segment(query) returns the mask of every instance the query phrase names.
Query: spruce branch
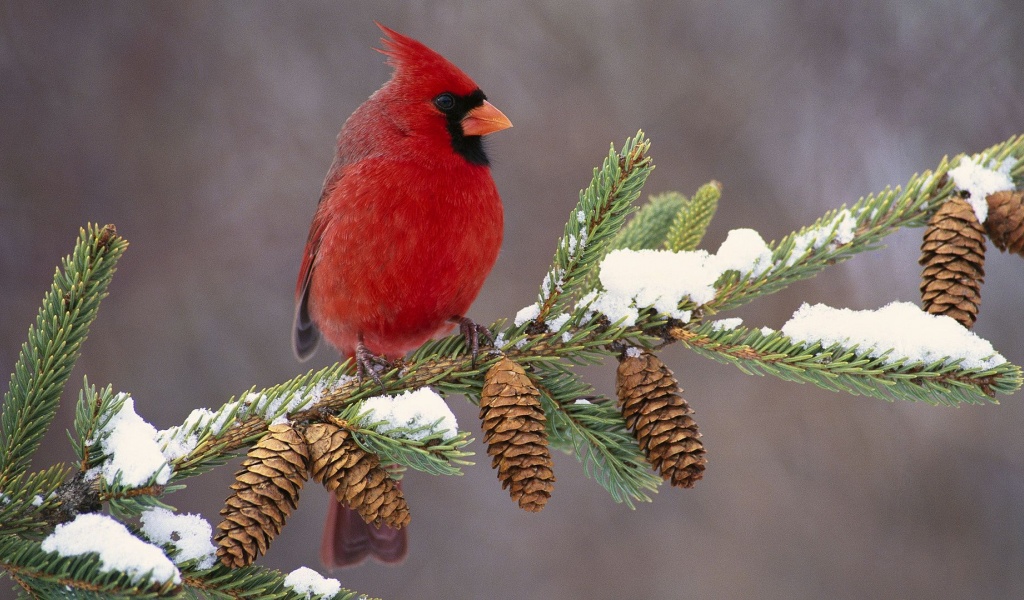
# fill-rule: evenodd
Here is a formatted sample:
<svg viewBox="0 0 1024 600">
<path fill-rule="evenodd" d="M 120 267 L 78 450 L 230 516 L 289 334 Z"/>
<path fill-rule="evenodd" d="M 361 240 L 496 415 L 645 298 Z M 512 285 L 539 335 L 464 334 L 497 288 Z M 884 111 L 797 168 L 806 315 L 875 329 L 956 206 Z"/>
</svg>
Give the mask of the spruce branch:
<svg viewBox="0 0 1024 600">
<path fill-rule="evenodd" d="M 435 475 L 462 475 L 461 466 L 471 465 L 475 463 L 464 459 L 474 454 L 463 449 L 473 440 L 468 432 L 460 432 L 454 437 L 446 438 L 444 432 L 435 432 L 419 437 L 424 433 L 436 429 L 437 423 L 424 424 L 418 427 L 396 427 L 382 434 L 377 430 L 381 424 L 372 421 L 363 414 L 353 422 L 346 422 L 346 426 L 352 433 L 357 444 L 365 450 L 379 455 L 384 463 L 392 463 Z"/>
<path fill-rule="evenodd" d="M 209 569 L 199 569 L 187 563 L 182 565 L 180 584 L 168 583 L 147 585 L 134 580 L 129 575 L 113 570 L 103 570 L 100 560 L 96 555 L 62 557 L 43 551 L 38 543 L 28 542 L 13 536 L 0 536 L 0 567 L 17 580 L 31 597 L 43 599 L 71 597 L 80 598 L 145 598 L 186 597 L 220 598 L 232 600 L 250 598 L 265 600 L 306 600 L 308 596 L 285 585 L 286 573 L 256 565 L 233 569 L 218 565 Z M 341 589 L 332 600 L 351 600 L 368 597 L 347 589 Z"/>
<path fill-rule="evenodd" d="M 91 225 L 81 230 L 78 241 L 71 255 L 63 259 L 62 268 L 57 270 L 52 286 L 45 296 L 34 325 L 29 328 L 28 341 L 22 346 L 0 414 L 0 490 L 6 489 L 10 481 L 22 475 L 54 417 L 61 394 L 80 352 L 80 348 L 97 313 L 100 300 L 105 297 L 118 260 L 127 247 L 127 242 L 117 234 L 113 225 L 102 226 Z"/>
<path fill-rule="evenodd" d="M 39 537 L 42 531 L 46 531 L 47 525 L 60 520 L 57 515 L 61 511 L 62 499 L 57 493 L 71 473 L 71 467 L 61 463 L 49 467 L 41 471 L 26 473 L 10 481 L 4 491 L 3 499 L 0 503 L 0 522 L 3 534 L 24 536 L 33 539 Z"/>
<path fill-rule="evenodd" d="M 706 323 L 695 329 L 673 326 L 667 330 L 668 335 L 700 355 L 735 366 L 745 373 L 753 375 L 772 375 L 784 380 L 813 384 L 827 390 L 874 397 L 886 400 L 905 400 L 947 405 L 992 402 L 996 393 L 1010 394 L 1021 386 L 1021 367 L 1007 363 L 986 369 L 963 369 L 957 361 L 938 361 L 928 364 L 900 359 L 889 362 L 888 353 L 872 357 L 870 350 L 836 345 L 806 344 L 797 343 L 778 332 L 766 333 L 741 327 L 733 329 L 719 329 L 712 323 Z"/>
<path fill-rule="evenodd" d="M 356 443 L 365 450 L 379 455 L 383 461 L 400 465 L 434 475 L 462 475 L 461 466 L 475 464 L 464 459 L 474 454 L 461 450 L 472 441 L 468 432 L 460 432 L 458 437 L 441 442 L 437 436 L 424 440 L 411 440 L 383 435 L 371 430 L 354 430 Z"/>
<path fill-rule="evenodd" d="M 283 584 L 288 574 L 256 565 L 251 565 L 234 569 L 218 564 L 212 568 L 203 570 L 197 569 L 182 569 L 182 579 L 185 591 L 199 597 L 229 600 L 255 598 L 270 600 L 308 600 L 308 595 L 298 593 Z M 378 598 L 371 598 L 348 589 L 343 588 L 329 600 L 381 600 Z"/>
<path fill-rule="evenodd" d="M 758 276 L 741 276 L 735 272 L 727 273 L 719 283 L 715 299 L 703 307 L 711 314 L 738 307 L 758 297 L 779 291 L 795 282 L 815 276 L 829 266 L 843 262 L 862 252 L 881 248 L 885 237 L 903 228 L 924 226 L 933 213 L 957 191 L 947 173 L 965 157 L 961 154 L 951 160 L 943 158 L 936 170 L 914 175 L 906 185 L 864 197 L 848 208 L 844 205 L 828 212 L 814 223 L 771 244 L 773 267 Z M 1017 135 L 980 153 L 981 162 L 998 161 L 1011 157 L 1018 160 L 1010 175 L 1018 183 L 1024 175 L 1024 135 Z"/>
<path fill-rule="evenodd" d="M 683 202 L 679 208 L 664 237 L 664 245 L 666 249 L 674 252 L 695 250 L 699 245 L 716 211 L 721 194 L 721 184 L 715 180 L 700 187 L 693 197 Z"/>
<path fill-rule="evenodd" d="M 0 566 L 15 578 L 30 597 L 43 599 L 72 597 L 77 598 L 159 598 L 176 596 L 181 590 L 181 586 L 172 582 L 156 583 L 139 582 L 138 578 L 117 570 L 105 569 L 98 555 L 62 556 L 44 551 L 39 542 L 25 539 L 19 536 L 0 535 Z"/>
<path fill-rule="evenodd" d="M 650 144 L 641 131 L 625 143 L 622 150 L 617 153 L 613 145 L 599 170 L 595 169 L 591 184 L 581 192 L 578 204 L 570 214 L 564 233 L 557 246 L 552 267 L 544 278 L 538 298 L 538 313 L 534 320 L 541 325 L 551 316 L 560 314 L 575 298 L 591 270 L 595 269 L 600 258 L 606 254 L 607 248 L 620 228 L 653 168 L 653 164 L 647 154 Z"/>
<path fill-rule="evenodd" d="M 103 389 L 98 391 L 95 386 L 90 386 L 86 377 L 76 405 L 74 424 L 75 435 L 68 435 L 76 455 L 80 462 L 80 470 L 85 471 L 99 464 L 101 452 L 98 447 L 99 439 L 98 433 L 104 425 L 103 418 L 112 414 L 111 404 L 115 396 L 112 386 L 108 385 Z"/>
<path fill-rule="evenodd" d="M 234 453 L 259 439 L 266 432 L 267 424 L 289 413 L 300 411 L 317 403 L 326 391 L 355 379 L 344 374 L 352 366 L 347 362 L 327 367 L 317 371 L 310 371 L 289 381 L 258 392 L 252 389 L 236 398 L 232 398 L 217 410 L 195 409 L 182 424 L 159 432 L 165 449 L 176 448 L 171 464 L 174 470 L 172 482 L 199 475 L 231 459 Z"/>
<path fill-rule="evenodd" d="M 116 484 L 108 486 L 101 484 L 98 494 L 99 501 L 106 504 L 108 512 L 119 519 L 125 521 L 137 518 L 148 509 L 159 508 L 172 508 L 160 500 L 165 496 L 179 490 L 184 489 L 183 485 L 168 486 L 156 484 L 134 487 Z"/>
</svg>

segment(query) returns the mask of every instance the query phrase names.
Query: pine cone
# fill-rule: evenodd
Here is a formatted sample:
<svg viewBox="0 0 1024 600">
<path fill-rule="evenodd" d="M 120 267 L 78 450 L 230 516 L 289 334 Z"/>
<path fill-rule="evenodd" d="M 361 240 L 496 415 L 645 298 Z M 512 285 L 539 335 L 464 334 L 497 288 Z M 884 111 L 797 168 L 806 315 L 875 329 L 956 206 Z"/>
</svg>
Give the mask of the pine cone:
<svg viewBox="0 0 1024 600">
<path fill-rule="evenodd" d="M 920 287 L 924 308 L 928 313 L 951 316 L 968 329 L 975 323 L 980 304 L 980 287 L 984 280 L 985 237 L 983 229 L 969 203 L 963 198 L 953 197 L 942 205 L 929 221 L 921 247 L 922 253 L 918 262 L 924 267 Z"/>
<path fill-rule="evenodd" d="M 539 392 L 519 365 L 507 358 L 502 358 L 486 373 L 480 403 L 480 416 L 489 453 L 492 458 L 492 468 L 497 468 L 503 489 L 508 488 L 511 496 L 524 510 L 539 512 L 550 497 L 555 479 L 545 426 L 546 418 L 539 399 Z"/>
<path fill-rule="evenodd" d="M 651 465 L 675 487 L 692 487 L 702 478 L 706 463 L 705 452 L 696 423 L 692 417 L 693 411 L 679 394 L 682 392 L 671 370 L 655 355 L 645 351 L 637 352 L 630 350 L 621 359 L 617 371 L 616 391 L 626 424 L 633 433 Z"/>
<path fill-rule="evenodd" d="M 235 491 L 227 500 L 221 512 L 223 519 L 216 529 L 217 555 L 224 565 L 233 568 L 249 565 L 260 555 L 266 552 L 272 539 L 281 531 L 288 516 L 297 506 L 299 493 L 307 477 L 309 457 L 307 446 L 301 434 L 288 424 L 270 425 L 267 433 L 249 452 L 230 488 Z"/>
<path fill-rule="evenodd" d="M 384 524 L 399 530 L 410 522 L 410 515 L 408 505 L 395 481 L 380 464 L 380 458 L 375 454 L 366 451 L 359 447 L 348 430 L 329 423 L 314 423 L 306 428 L 305 435 L 310 451 L 309 471 L 311 476 L 335 494 L 336 499 L 344 505 L 358 512 L 366 523 L 377 525 Z"/>
<path fill-rule="evenodd" d="M 1001 191 L 989 195 L 987 198 L 989 213 L 985 223 L 985 227 L 990 239 L 1001 251 L 1014 253 L 1024 256 L 1024 201 L 1024 191 Z"/>
</svg>

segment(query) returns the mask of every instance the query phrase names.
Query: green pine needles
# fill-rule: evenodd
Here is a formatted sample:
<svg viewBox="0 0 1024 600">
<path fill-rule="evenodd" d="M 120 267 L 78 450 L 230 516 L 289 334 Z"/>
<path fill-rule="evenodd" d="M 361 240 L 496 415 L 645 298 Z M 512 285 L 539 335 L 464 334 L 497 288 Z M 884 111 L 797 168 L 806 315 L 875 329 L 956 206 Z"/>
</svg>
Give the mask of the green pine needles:
<svg viewBox="0 0 1024 600">
<path fill-rule="evenodd" d="M 786 326 L 779 331 L 710 318 L 819 273 L 861 252 L 879 248 L 886 236 L 904 227 L 922 227 L 947 199 L 963 193 L 947 173 L 961 162 L 959 156 L 892 188 L 831 211 L 804 229 L 767 244 L 748 229 L 714 254 L 698 248 L 722 196 L 722 185 L 711 181 L 689 197 L 670 191 L 636 203 L 653 166 L 649 142 L 641 132 L 609 152 L 572 209 L 537 298 L 512 319 L 491 325 L 496 343 L 473 361 L 460 335 L 431 341 L 391 368 L 378 373 L 388 396 L 422 388 L 480 403 L 485 374 L 503 356 L 522 366 L 539 394 L 547 426 L 546 443 L 576 456 L 586 472 L 619 503 L 645 503 L 662 483 L 616 404 L 581 378 L 576 368 L 679 343 L 699 354 L 754 375 L 767 375 L 851 394 L 941 404 L 992 402 L 1021 388 L 1023 373 L 965 330 L 959 332 L 982 349 L 972 355 L 918 354 L 841 335 L 808 336 Z M 109 386 L 99 389 L 86 382 L 78 397 L 71 441 L 79 463 L 29 471 L 30 462 L 53 419 L 71 371 L 127 242 L 110 225 L 83 228 L 71 255 L 64 260 L 21 349 L 0 414 L 0 566 L 26 597 L 125 597 L 304 598 L 283 573 L 253 565 L 233 570 L 214 561 L 213 550 L 194 556 L 148 529 L 146 518 L 159 512 L 175 490 L 256 444 L 274 421 L 300 428 L 326 418 L 346 428 L 360 448 L 398 466 L 391 476 L 410 468 L 437 475 L 460 475 L 469 462 L 474 424 L 450 431 L 433 418 L 389 423 L 363 408 L 366 399 L 383 394 L 374 380 L 358 381 L 349 362 L 310 372 L 266 390 L 249 390 L 218 408 L 195 410 L 182 424 L 159 432 L 139 418 L 133 399 Z M 106 510 L 131 535 L 174 564 L 163 577 L 156 568 L 139 573 L 111 562 L 102 550 L 54 550 L 55 533 L 81 516 Z M 977 164 L 1005 164 L 1015 188 L 1024 176 L 1024 137 L 1018 136 L 982 152 Z M 137 472 L 116 441 L 125 426 L 148 433 L 134 463 L 150 462 Z M 690 277 L 689 271 L 658 273 L 657 265 L 689 260 L 708 280 L 671 289 L 671 279 Z M 632 260 L 637 279 L 651 282 L 622 293 L 611 263 Z M 357 593 L 343 590 L 324 597 L 353 598 Z"/>
<path fill-rule="evenodd" d="M 116 263 L 127 247 L 127 242 L 117 236 L 113 226 L 82 230 L 74 252 L 63 260 L 62 269 L 58 269 L 53 284 L 45 297 L 35 323 L 29 329 L 27 342 L 23 344 L 0 413 L 0 489 L 4 489 L 10 481 L 24 474 L 56 411 L 60 397 L 102 299 L 106 296 Z"/>
</svg>

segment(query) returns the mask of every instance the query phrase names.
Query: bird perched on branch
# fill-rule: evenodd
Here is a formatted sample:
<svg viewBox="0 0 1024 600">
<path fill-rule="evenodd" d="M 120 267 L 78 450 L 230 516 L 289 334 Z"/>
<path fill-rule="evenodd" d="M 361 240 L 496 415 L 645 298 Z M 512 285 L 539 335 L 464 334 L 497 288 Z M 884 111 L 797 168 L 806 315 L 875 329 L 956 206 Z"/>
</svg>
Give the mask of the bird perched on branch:
<svg viewBox="0 0 1024 600">
<path fill-rule="evenodd" d="M 465 316 L 497 258 L 503 235 L 503 210 L 481 137 L 512 126 L 508 118 L 492 105 L 476 83 L 452 63 L 423 44 L 378 24 L 385 35 L 382 52 L 394 70 L 392 77 L 349 116 L 338 137 L 336 156 L 325 180 L 301 262 L 296 291 L 293 346 L 300 361 L 312 356 L 322 336 L 345 357 L 355 357 L 359 373 L 377 377 L 374 365 L 396 359 L 430 339 L 460 326 L 475 354 L 479 328 Z M 357 514 L 332 502 L 321 555 L 328 566 L 355 564 L 370 554 L 385 562 L 397 562 L 406 555 L 406 531 L 366 525 Z"/>
</svg>

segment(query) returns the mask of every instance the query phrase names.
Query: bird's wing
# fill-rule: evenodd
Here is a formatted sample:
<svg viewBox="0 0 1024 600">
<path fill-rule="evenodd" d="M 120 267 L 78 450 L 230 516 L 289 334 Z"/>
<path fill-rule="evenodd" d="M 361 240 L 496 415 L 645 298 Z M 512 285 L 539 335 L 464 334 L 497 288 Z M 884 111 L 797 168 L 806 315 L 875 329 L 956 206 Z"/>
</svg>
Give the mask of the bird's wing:
<svg viewBox="0 0 1024 600">
<path fill-rule="evenodd" d="M 336 161 L 328 172 L 311 226 L 303 254 L 296 287 L 296 302 L 292 333 L 293 349 L 297 358 L 301 361 L 307 360 L 315 351 L 320 341 L 320 332 L 310 316 L 308 304 L 311 279 L 322 237 L 327 225 L 326 216 L 320 210 L 324 200 L 342 177 L 343 165 Z"/>
</svg>

